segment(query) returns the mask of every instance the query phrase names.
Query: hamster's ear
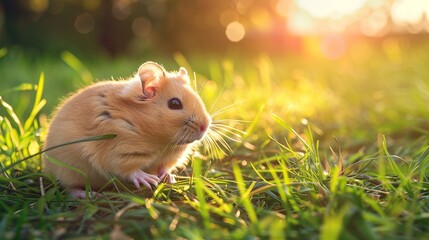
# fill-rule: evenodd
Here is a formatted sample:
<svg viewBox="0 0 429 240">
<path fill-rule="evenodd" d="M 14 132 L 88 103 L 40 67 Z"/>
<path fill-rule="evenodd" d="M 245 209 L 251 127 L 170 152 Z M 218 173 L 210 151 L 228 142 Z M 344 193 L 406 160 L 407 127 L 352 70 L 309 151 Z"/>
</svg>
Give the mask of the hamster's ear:
<svg viewBox="0 0 429 240">
<path fill-rule="evenodd" d="M 190 84 L 190 80 L 186 69 L 184 67 L 180 67 L 179 71 L 178 73 L 181 78 L 185 80 L 187 84 Z"/>
<path fill-rule="evenodd" d="M 160 83 L 161 79 L 165 77 L 165 69 L 160 65 L 154 62 L 146 62 L 140 66 L 138 70 L 138 74 L 140 78 L 142 84 L 142 88 L 143 94 L 146 98 L 151 98 L 155 96 L 157 90 L 160 86 Z"/>
</svg>

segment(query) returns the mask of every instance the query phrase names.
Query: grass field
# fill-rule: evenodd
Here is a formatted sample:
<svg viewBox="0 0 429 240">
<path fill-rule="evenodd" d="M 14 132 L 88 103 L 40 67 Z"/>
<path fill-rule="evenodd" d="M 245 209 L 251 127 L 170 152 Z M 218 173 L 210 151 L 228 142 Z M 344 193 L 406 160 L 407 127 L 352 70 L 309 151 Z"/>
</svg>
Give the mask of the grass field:
<svg viewBox="0 0 429 240">
<path fill-rule="evenodd" d="M 55 59 L 27 59 L 25 55 L 10 51 L 0 58 L 1 83 L 0 128 L 0 239 L 61 239 L 66 238 L 111 239 L 286 239 L 429 239 L 429 182 L 428 178 L 429 156 L 429 69 L 429 44 L 414 45 L 404 40 L 388 40 L 377 45 L 357 45 L 339 60 L 327 60 L 316 54 L 271 57 L 265 54 L 247 58 L 210 58 L 174 56 L 170 59 L 153 59 L 163 63 L 169 71 L 175 69 L 180 65 L 195 73 L 197 89 L 211 112 L 225 109 L 217 118 L 229 120 L 230 126 L 242 132 L 239 141 L 228 141 L 232 151 L 218 159 L 206 155 L 203 149 L 192 157 L 189 165 L 178 172 L 178 183 L 172 185 L 162 184 L 153 192 L 137 192 L 119 186 L 116 192 L 105 192 L 99 199 L 73 200 L 57 183 L 42 173 L 40 152 L 46 132 L 48 117 L 53 108 L 65 94 L 93 81 L 113 77 L 128 77 L 143 60 L 87 61 L 79 60 L 67 52 Z"/>
</svg>

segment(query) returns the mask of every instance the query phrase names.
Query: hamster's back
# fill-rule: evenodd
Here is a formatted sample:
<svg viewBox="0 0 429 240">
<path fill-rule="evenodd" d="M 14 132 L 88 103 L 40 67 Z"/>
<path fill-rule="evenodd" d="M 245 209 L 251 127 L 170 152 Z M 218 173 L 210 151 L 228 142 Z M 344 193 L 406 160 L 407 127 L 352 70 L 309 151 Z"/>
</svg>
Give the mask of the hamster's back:
<svg viewBox="0 0 429 240">
<path fill-rule="evenodd" d="M 96 117 L 97 110 L 106 104 L 103 100 L 110 94 L 120 90 L 123 85 L 119 82 L 101 82 L 86 88 L 68 97 L 60 106 L 55 113 L 50 124 L 49 130 L 45 144 L 45 149 L 53 146 L 52 144 L 64 143 L 70 141 L 76 140 L 81 138 L 88 137 L 89 131 L 96 128 L 94 125 L 94 120 Z"/>
</svg>

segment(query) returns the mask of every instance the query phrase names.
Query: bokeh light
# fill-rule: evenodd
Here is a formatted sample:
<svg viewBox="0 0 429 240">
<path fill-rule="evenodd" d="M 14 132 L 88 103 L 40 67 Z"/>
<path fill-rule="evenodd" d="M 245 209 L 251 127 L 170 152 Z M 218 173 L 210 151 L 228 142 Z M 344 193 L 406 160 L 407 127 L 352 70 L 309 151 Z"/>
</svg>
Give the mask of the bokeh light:
<svg viewBox="0 0 429 240">
<path fill-rule="evenodd" d="M 321 49 L 323 53 L 327 58 L 332 59 L 336 59 L 342 56 L 344 53 L 346 49 L 346 44 L 343 38 L 339 35 L 331 35 L 324 37 L 321 43 Z"/>
<path fill-rule="evenodd" d="M 143 17 L 139 17 L 134 20 L 132 24 L 132 29 L 135 35 L 140 38 L 144 38 L 148 36 L 150 34 L 152 26 L 150 22 L 147 18 Z"/>
<path fill-rule="evenodd" d="M 83 1 L 83 5 L 86 10 L 95 10 L 100 7 L 100 5 L 102 0 L 93 0 L 89 1 Z"/>
<path fill-rule="evenodd" d="M 47 0 L 29 0 L 28 5 L 31 10 L 35 12 L 40 13 L 45 12 L 49 5 L 49 1 Z"/>
<path fill-rule="evenodd" d="M 228 39 L 232 42 L 237 42 L 241 41 L 244 37 L 246 32 L 244 26 L 240 23 L 236 21 L 231 23 L 226 27 L 226 29 L 225 33 Z"/>
<path fill-rule="evenodd" d="M 255 8 L 250 11 L 249 16 L 250 20 L 255 28 L 255 29 L 264 32 L 262 31 L 267 31 L 270 27 L 271 21 L 271 17 L 267 11 L 268 10 L 257 8 Z"/>
<path fill-rule="evenodd" d="M 275 7 L 277 14 L 278 14 L 284 17 L 287 17 L 290 9 L 292 5 L 292 2 L 288 0 L 279 0 L 276 5 Z"/>
<path fill-rule="evenodd" d="M 75 27 L 78 32 L 84 34 L 91 32 L 94 28 L 95 24 L 95 20 L 94 20 L 93 16 L 87 13 L 82 13 L 76 17 L 75 23 Z"/>
<path fill-rule="evenodd" d="M 113 2 L 112 11 L 113 16 L 117 19 L 120 20 L 124 20 L 129 17 L 132 11 L 131 6 L 127 0 L 118 0 Z"/>
</svg>

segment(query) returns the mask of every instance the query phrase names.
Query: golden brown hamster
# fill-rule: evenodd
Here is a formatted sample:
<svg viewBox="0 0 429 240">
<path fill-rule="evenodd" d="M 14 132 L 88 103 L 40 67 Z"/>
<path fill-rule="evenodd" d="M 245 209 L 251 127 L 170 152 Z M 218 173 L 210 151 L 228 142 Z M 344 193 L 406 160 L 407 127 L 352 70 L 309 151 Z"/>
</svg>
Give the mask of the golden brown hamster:
<svg viewBox="0 0 429 240">
<path fill-rule="evenodd" d="M 115 138 L 107 140 L 84 142 L 69 145 L 51 150 L 46 153 L 49 157 L 55 159 L 84 172 L 88 178 L 91 189 L 96 190 L 104 186 L 109 181 L 108 173 L 112 174 L 119 178 L 132 183 L 139 189 L 141 184 L 150 189 L 152 185 L 156 186 L 164 177 L 170 182 L 174 181 L 174 177 L 170 173 L 179 166 L 185 164 L 187 152 L 195 142 L 203 138 L 212 120 L 198 94 L 192 89 L 188 75 L 184 67 L 177 72 L 166 72 L 163 67 L 153 62 L 146 62 L 140 66 L 135 77 L 125 81 L 106 81 L 94 84 L 81 90 L 67 98 L 57 110 L 50 124 L 45 144 L 45 149 L 64 143 L 88 137 L 106 134 L 117 134 Z M 44 156 L 45 172 L 53 175 L 59 180 L 61 185 L 72 190 L 84 189 L 86 181 L 85 176 L 69 167 L 64 167 L 54 163 Z M 76 197 L 81 197 L 84 192 L 78 192 Z"/>
</svg>

